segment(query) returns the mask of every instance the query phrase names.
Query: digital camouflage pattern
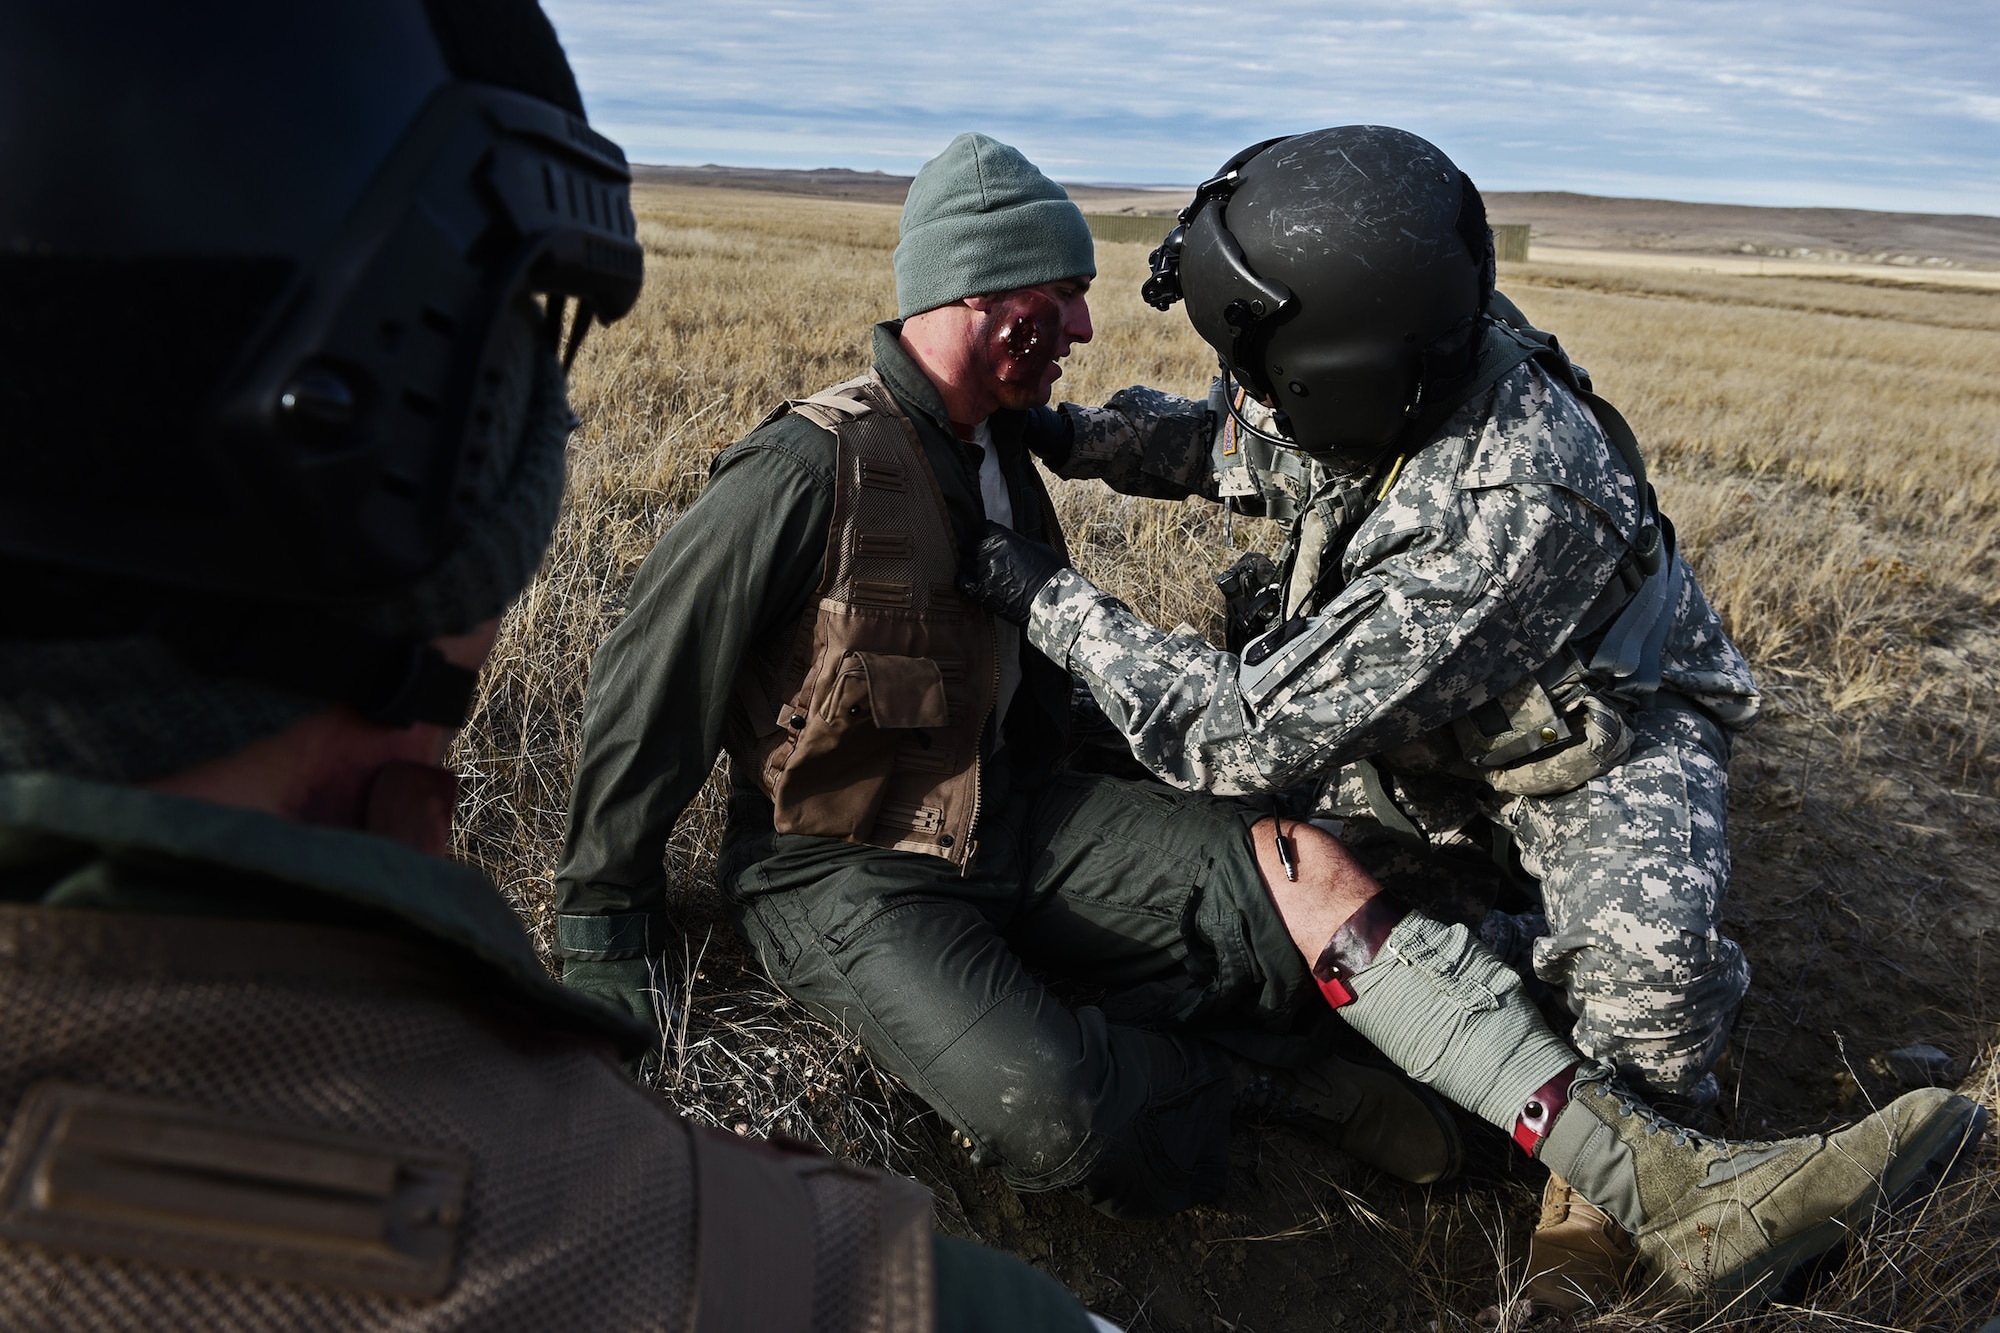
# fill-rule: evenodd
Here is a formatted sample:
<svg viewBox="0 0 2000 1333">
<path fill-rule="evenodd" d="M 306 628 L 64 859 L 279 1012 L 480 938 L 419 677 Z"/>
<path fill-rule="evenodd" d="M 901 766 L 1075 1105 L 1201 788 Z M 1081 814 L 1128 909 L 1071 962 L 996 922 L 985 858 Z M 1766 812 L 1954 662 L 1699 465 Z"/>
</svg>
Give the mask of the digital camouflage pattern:
<svg viewBox="0 0 2000 1333">
<path fill-rule="evenodd" d="M 1705 1106 L 1718 1094 L 1712 1070 L 1724 1051 L 1729 1022 L 1750 984 L 1750 967 L 1740 948 L 1718 931 L 1729 872 L 1727 829 L 1727 740 L 1710 720 L 1684 709 L 1665 707 L 1636 717 L 1634 749 L 1614 771 L 1568 794 L 1503 799 L 1485 813 L 1512 834 L 1527 870 L 1539 878 L 1552 934 L 1535 942 L 1535 974 L 1563 990 L 1579 1022 L 1571 1037 L 1583 1051 L 1616 1064 L 1640 1085 Z"/>
<path fill-rule="evenodd" d="M 1531 361 L 1449 418 L 1432 441 L 1408 456 L 1343 476 L 1320 466 L 1287 550 L 1288 600 L 1303 616 L 1268 656 L 1254 642 L 1241 658 L 1215 649 L 1188 626 L 1161 632 L 1072 570 L 1062 572 L 1037 598 L 1028 630 L 1033 645 L 1080 676 L 1146 767 L 1176 786 L 1225 794 L 1267 793 L 1318 780 L 1325 814 L 1365 818 L 1352 762 L 1427 737 L 1553 659 L 1613 576 L 1648 514 L 1637 483 L 1583 404 Z M 1511 798 L 1479 782 L 1438 773 L 1393 774 L 1398 801 L 1433 842 L 1451 838 L 1475 814 L 1507 828 L 1542 885 L 1554 934 L 1536 946 L 1537 973 L 1566 990 L 1585 1052 L 1622 1065 L 1655 1094 L 1712 1098 L 1711 1068 L 1749 976 L 1739 950 L 1717 931 L 1727 873 L 1725 727 L 1747 725 L 1759 706 L 1751 674 L 1690 573 L 1665 647 L 1661 704 L 1632 720 L 1639 739 L 1624 762 L 1575 792 Z M 1217 496 L 1211 416 L 1204 404 L 1145 389 L 1126 389 L 1097 410 L 1065 405 L 1074 439 L 1055 470 L 1152 497 Z"/>
</svg>

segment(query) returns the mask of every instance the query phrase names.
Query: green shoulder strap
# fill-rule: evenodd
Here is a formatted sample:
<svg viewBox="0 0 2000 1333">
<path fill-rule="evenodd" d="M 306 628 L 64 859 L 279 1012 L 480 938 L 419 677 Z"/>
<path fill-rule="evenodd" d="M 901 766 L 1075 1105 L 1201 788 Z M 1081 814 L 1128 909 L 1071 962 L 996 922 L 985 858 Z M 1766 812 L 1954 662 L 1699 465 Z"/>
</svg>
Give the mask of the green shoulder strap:
<svg viewBox="0 0 2000 1333">
<path fill-rule="evenodd" d="M 1587 407 L 1637 483 L 1642 509 L 1640 529 L 1613 579 L 1573 633 L 1572 642 L 1604 632 L 1604 637 L 1589 667 L 1635 697 L 1649 695 L 1658 683 L 1660 656 L 1679 596 L 1680 567 L 1675 557 L 1672 525 L 1661 515 L 1635 432 L 1615 406 L 1593 392 L 1588 372 L 1573 364 L 1555 336 L 1532 327 L 1511 300 L 1496 291 L 1488 305 L 1490 321 L 1473 374 L 1462 384 L 1420 413 L 1407 440 L 1423 440 L 1460 407 L 1486 392 L 1518 366 L 1531 359 L 1569 388 Z"/>
<path fill-rule="evenodd" d="M 1615 406 L 1595 393 L 1588 372 L 1574 364 L 1555 336 L 1530 326 L 1510 300 L 1497 292 L 1490 308 L 1503 319 L 1495 326 L 1504 329 L 1515 338 L 1537 344 L 1531 353 L 1545 368 L 1558 376 L 1588 407 L 1635 479 L 1649 506 L 1656 509 L 1649 483 L 1647 466 L 1635 432 Z"/>
</svg>

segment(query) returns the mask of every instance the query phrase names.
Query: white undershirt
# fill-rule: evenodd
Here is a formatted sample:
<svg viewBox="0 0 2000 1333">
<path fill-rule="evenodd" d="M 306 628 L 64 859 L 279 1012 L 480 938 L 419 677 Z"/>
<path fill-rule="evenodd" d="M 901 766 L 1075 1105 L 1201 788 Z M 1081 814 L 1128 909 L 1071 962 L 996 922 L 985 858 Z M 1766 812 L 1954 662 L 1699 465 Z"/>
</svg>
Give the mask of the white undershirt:
<svg viewBox="0 0 2000 1333">
<path fill-rule="evenodd" d="M 972 443 L 982 450 L 979 483 L 986 518 L 1012 529 L 1016 526 L 1011 500 L 994 447 L 989 422 L 983 420 L 975 426 Z M 994 622 L 999 681 L 994 714 L 994 732 L 998 740 L 1013 696 L 1021 681 L 1021 644 L 1019 627 L 996 618 Z"/>
</svg>

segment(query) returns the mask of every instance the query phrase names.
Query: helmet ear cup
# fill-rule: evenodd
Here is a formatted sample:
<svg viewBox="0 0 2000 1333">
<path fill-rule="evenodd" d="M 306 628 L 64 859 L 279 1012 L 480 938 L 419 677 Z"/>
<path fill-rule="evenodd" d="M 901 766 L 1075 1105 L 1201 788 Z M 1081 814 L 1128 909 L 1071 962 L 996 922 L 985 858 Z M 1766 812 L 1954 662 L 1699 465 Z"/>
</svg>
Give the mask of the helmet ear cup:
<svg viewBox="0 0 2000 1333">
<path fill-rule="evenodd" d="M 253 359 L 227 383 L 214 418 L 222 464 L 259 502 L 236 523 L 241 544 L 261 543 L 265 553 L 250 569 L 201 571 L 205 582 L 282 597 L 308 587 L 339 596 L 374 596 L 414 582 L 458 544 L 478 497 L 465 478 L 491 449 L 494 342 L 502 312 L 531 293 L 548 293 L 552 308 L 572 291 L 611 317 L 635 301 L 643 266 L 627 201 L 623 154 L 546 103 L 499 88 L 460 83 L 439 90 L 334 238 L 319 266 L 343 272 L 346 281 L 302 284 L 302 297 L 264 331 Z M 345 407 L 336 413 L 312 410 L 321 403 Z"/>
<path fill-rule="evenodd" d="M 1284 415 L 1293 439 L 1310 452 L 1329 457 L 1367 458 L 1389 445 L 1403 426 L 1407 407 L 1417 394 L 1418 358 L 1408 349 L 1369 339 L 1328 340 L 1295 335 L 1274 340 L 1266 358 L 1279 373 L 1271 401 Z"/>
</svg>

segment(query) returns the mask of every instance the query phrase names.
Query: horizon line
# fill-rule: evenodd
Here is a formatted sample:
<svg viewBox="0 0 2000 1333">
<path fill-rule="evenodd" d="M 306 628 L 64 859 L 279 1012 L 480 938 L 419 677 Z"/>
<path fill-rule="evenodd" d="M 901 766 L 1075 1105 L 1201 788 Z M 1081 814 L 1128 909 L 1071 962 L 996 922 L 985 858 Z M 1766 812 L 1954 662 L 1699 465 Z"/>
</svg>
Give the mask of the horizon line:
<svg viewBox="0 0 2000 1333">
<path fill-rule="evenodd" d="M 1745 208 L 1764 211 L 1845 212 L 1944 218 L 1972 218 L 2000 221 L 2000 215 L 1973 211 L 1947 212 L 1933 210 L 1870 208 L 1841 205 L 1791 204 L 1756 204 L 1714 199 L 1678 199 L 1662 195 L 1615 195 L 1568 189 L 1481 189 L 1482 195 L 1561 194 L 1581 198 L 1680 204 L 1688 206 Z M 751 166 L 712 162 L 698 164 L 630 161 L 629 167 L 693 171 L 710 170 L 756 172 L 786 172 L 800 174 L 835 172 L 907 182 L 915 177 L 894 172 L 829 165 L 806 167 Z M 1056 184 L 1096 189 L 1156 192 L 1194 191 L 1196 185 L 1095 179 L 1091 180 L 1058 180 Z"/>
</svg>

